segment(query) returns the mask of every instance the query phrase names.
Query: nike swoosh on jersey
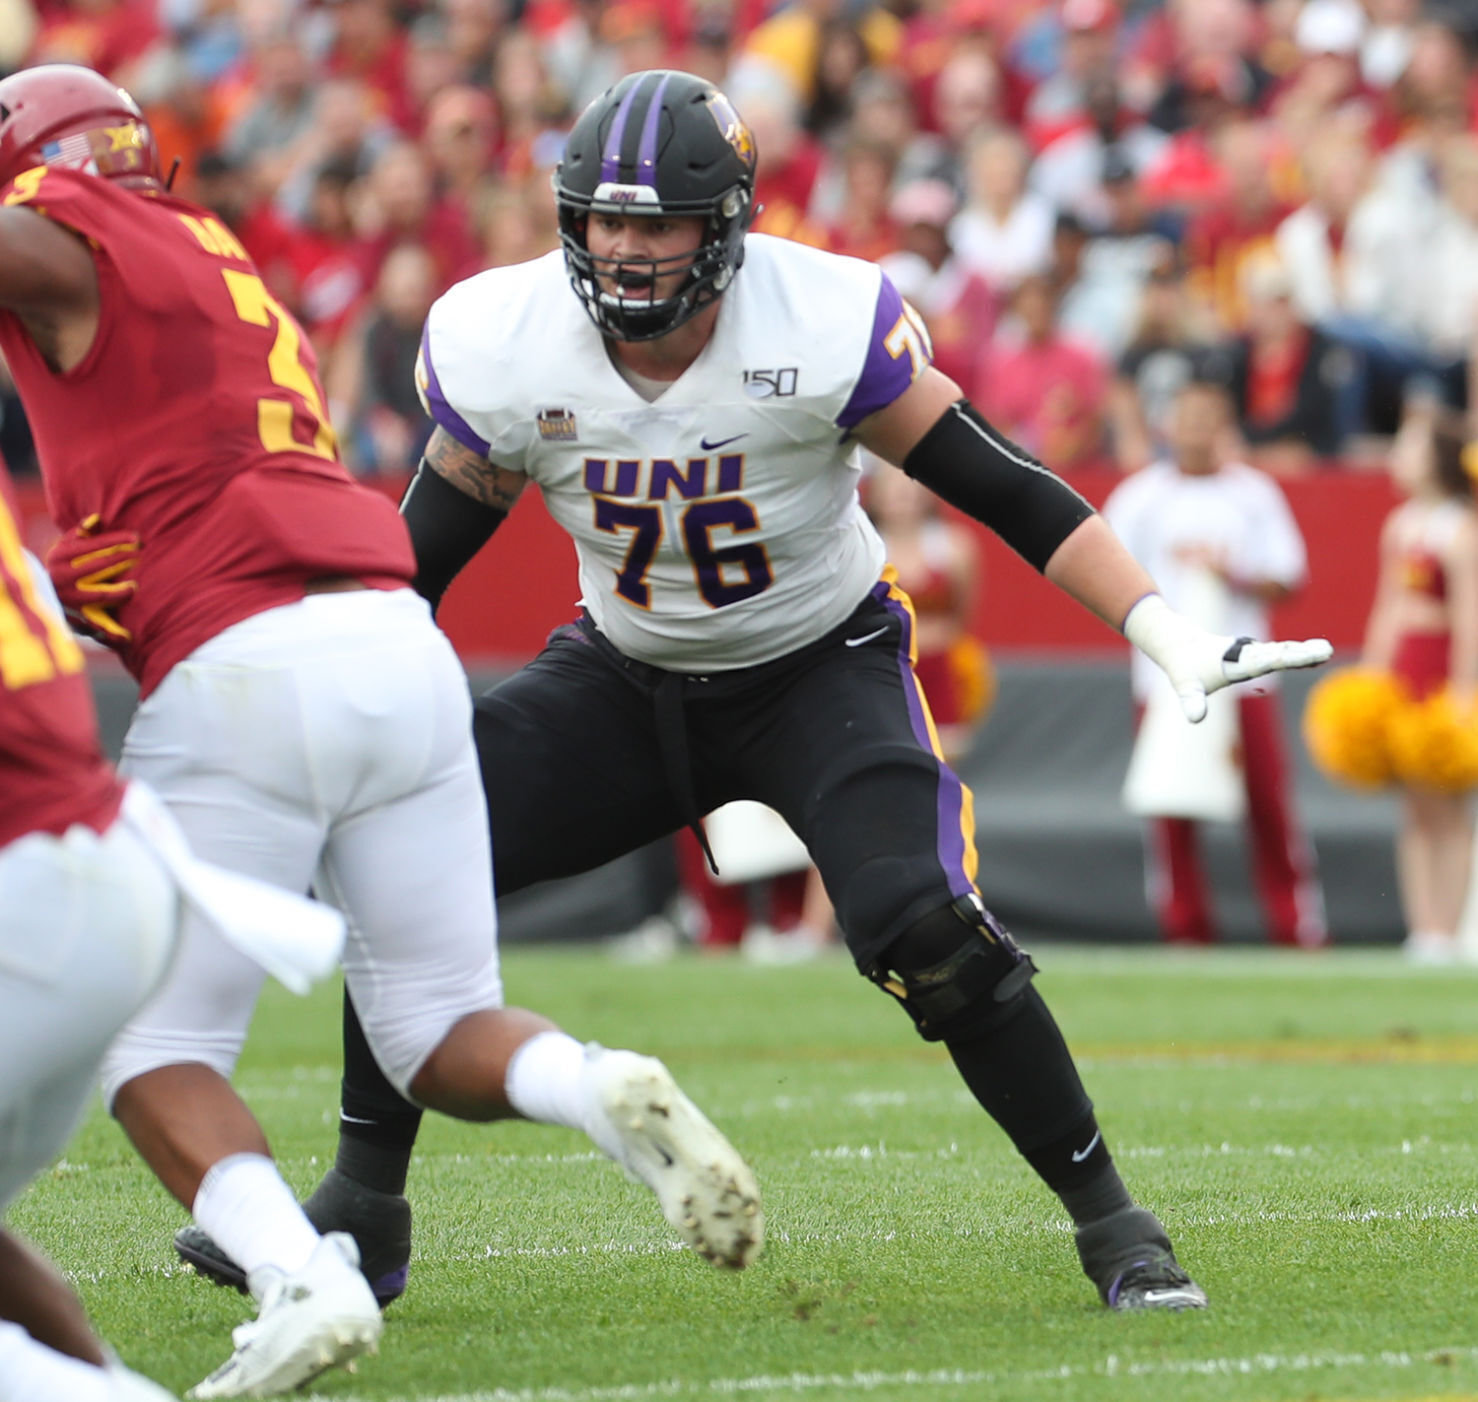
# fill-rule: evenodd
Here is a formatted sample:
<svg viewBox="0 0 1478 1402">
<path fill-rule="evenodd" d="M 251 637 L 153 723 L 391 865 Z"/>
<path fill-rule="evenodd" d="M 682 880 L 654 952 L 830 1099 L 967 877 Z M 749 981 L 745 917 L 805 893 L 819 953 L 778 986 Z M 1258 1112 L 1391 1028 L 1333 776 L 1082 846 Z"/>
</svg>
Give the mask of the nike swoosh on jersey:
<svg viewBox="0 0 1478 1402">
<path fill-rule="evenodd" d="M 703 451 L 713 451 L 738 441 L 743 438 L 749 436 L 747 432 L 711 442 L 705 437 L 700 439 L 700 445 Z"/>
<path fill-rule="evenodd" d="M 863 645 L 881 636 L 888 631 L 886 625 L 859 638 L 849 638 L 844 640 L 846 646 L 855 647 Z"/>
</svg>

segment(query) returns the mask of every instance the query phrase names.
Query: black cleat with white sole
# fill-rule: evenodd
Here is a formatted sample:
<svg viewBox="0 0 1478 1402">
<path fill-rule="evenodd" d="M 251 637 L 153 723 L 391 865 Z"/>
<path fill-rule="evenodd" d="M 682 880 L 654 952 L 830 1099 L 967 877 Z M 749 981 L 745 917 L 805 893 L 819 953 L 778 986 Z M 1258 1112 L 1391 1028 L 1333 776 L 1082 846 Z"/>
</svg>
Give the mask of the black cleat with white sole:
<svg viewBox="0 0 1478 1402">
<path fill-rule="evenodd" d="M 410 1252 L 411 1208 L 405 1197 L 381 1192 L 361 1184 L 332 1167 L 303 1206 L 306 1215 L 319 1232 L 344 1231 L 353 1236 L 360 1253 L 362 1270 L 381 1308 L 399 1298 L 407 1287 Z M 193 1223 L 176 1232 L 173 1245 L 180 1258 L 202 1276 L 216 1284 L 247 1293 L 245 1271 L 201 1228 Z"/>
<path fill-rule="evenodd" d="M 1132 1206 L 1076 1230 L 1076 1242 L 1085 1272 L 1095 1284 L 1105 1305 L 1116 1311 L 1160 1310 L 1177 1311 L 1207 1307 L 1207 1295 L 1179 1264 L 1163 1225 L 1150 1210 Z"/>
</svg>

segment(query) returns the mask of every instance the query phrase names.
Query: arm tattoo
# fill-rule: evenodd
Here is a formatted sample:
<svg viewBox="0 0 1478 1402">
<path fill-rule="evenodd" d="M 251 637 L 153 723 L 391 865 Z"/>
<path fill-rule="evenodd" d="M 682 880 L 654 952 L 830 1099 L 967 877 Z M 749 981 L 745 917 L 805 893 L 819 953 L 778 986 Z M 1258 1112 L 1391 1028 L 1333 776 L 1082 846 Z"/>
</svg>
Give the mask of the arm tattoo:
<svg viewBox="0 0 1478 1402">
<path fill-rule="evenodd" d="M 484 505 L 505 513 L 512 509 L 527 482 L 525 474 L 502 468 L 458 441 L 438 425 L 434 430 L 423 455 L 426 463 L 437 473 L 465 494 Z"/>
</svg>

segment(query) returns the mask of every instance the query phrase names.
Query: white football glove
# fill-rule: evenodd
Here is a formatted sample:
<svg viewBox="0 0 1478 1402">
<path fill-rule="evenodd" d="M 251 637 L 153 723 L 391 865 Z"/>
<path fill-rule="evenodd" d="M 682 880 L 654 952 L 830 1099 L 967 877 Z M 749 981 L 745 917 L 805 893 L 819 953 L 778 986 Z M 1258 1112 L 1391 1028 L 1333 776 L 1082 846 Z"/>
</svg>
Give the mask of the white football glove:
<svg viewBox="0 0 1478 1402">
<path fill-rule="evenodd" d="M 1326 639 L 1264 642 L 1213 634 L 1171 609 L 1157 593 L 1139 599 L 1126 618 L 1123 633 L 1166 673 L 1180 700 L 1184 715 L 1195 724 L 1207 715 L 1207 695 L 1231 684 L 1249 680 L 1272 672 L 1320 665 L 1332 656 L 1332 644 Z"/>
</svg>

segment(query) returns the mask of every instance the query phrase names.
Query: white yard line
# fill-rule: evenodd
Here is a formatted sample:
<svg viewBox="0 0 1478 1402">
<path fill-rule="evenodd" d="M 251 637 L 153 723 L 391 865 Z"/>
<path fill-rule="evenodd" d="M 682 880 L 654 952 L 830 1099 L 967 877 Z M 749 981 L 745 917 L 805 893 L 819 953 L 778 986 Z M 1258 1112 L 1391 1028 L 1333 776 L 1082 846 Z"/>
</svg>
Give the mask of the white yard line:
<svg viewBox="0 0 1478 1402">
<path fill-rule="evenodd" d="M 1203 1213 L 1190 1208 L 1176 1212 L 1176 1228 L 1412 1222 L 1478 1221 L 1478 1201 L 1399 1208 L 1333 1212 L 1295 1212 Z M 996 1221 L 927 1234 L 904 1230 L 787 1231 L 770 1225 L 766 1236 L 769 1244 L 802 1247 L 851 1247 L 863 1244 L 916 1243 L 941 1237 L 964 1240 L 983 1235 L 1067 1236 L 1072 1229 L 1066 1219 L 1015 1223 Z M 470 1263 L 516 1259 L 535 1260 L 621 1256 L 652 1257 L 680 1253 L 688 1248 L 677 1240 L 611 1241 L 567 1244 L 489 1245 L 469 1249 L 433 1252 L 436 1263 Z M 73 1283 L 97 1283 L 142 1272 L 168 1278 L 193 1275 L 192 1269 L 172 1261 L 161 1265 L 131 1264 L 116 1271 L 103 1269 L 64 1272 Z"/>
<path fill-rule="evenodd" d="M 1258 1377 L 1281 1373 L 1304 1373 L 1336 1368 L 1389 1369 L 1478 1361 L 1478 1347 L 1455 1346 L 1427 1351 L 1333 1352 L 1158 1360 L 1135 1362 L 1111 1354 L 1099 1363 L 1017 1371 L 945 1369 L 894 1372 L 800 1373 L 700 1380 L 674 1379 L 588 1388 L 503 1389 L 431 1396 L 408 1394 L 391 1402 L 643 1402 L 647 1399 L 721 1397 L 761 1393 L 775 1395 L 835 1390 L 866 1392 L 886 1388 L 911 1388 L 923 1391 L 1021 1383 L 1049 1384 L 1090 1378 L 1115 1379 L 1198 1376 Z M 369 1402 L 363 1398 L 334 1391 L 331 1402 Z"/>
</svg>

